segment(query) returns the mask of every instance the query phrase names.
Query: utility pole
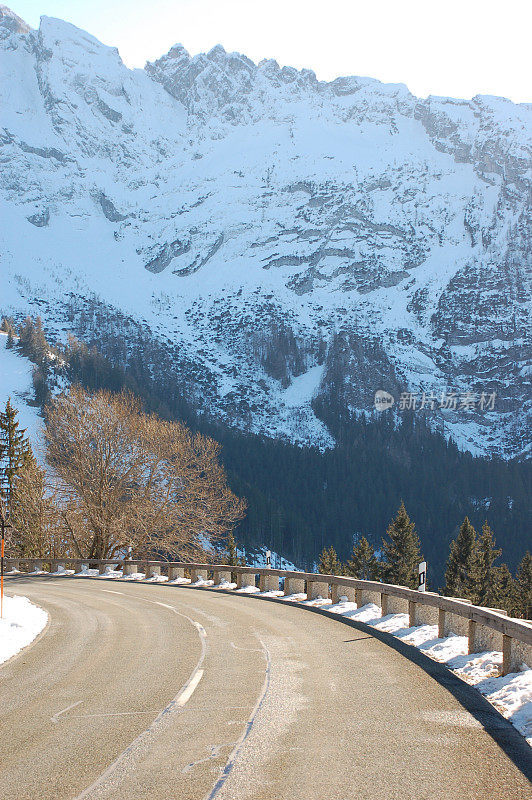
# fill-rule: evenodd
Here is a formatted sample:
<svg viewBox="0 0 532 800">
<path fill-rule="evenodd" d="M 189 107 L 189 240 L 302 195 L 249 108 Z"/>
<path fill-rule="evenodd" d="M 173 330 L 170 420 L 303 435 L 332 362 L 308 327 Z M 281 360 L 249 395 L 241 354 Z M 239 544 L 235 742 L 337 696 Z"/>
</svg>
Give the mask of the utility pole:
<svg viewBox="0 0 532 800">
<path fill-rule="evenodd" d="M 1 531 L 0 560 L 0 618 L 3 618 L 3 609 L 4 587 L 4 563 L 5 541 L 5 530 L 11 526 L 7 522 L 4 517 L 3 509 L 2 508 L 0 521 Z"/>
</svg>

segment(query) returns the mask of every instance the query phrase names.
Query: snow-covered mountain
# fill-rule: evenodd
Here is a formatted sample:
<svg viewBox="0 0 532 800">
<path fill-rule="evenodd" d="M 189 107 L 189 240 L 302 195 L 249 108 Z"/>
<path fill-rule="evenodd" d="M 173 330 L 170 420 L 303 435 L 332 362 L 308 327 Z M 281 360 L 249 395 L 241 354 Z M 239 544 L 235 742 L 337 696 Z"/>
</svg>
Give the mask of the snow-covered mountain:
<svg viewBox="0 0 532 800">
<path fill-rule="evenodd" d="M 2 148 L 1 313 L 18 316 L 39 311 L 57 336 L 71 327 L 74 311 L 91 299 L 135 322 L 176 355 L 176 367 L 186 370 L 190 399 L 196 408 L 236 426 L 302 442 L 329 446 L 334 440 L 316 411 L 333 405 L 349 415 L 374 414 L 374 391 L 384 389 L 398 400 L 401 392 L 415 393 L 433 424 L 471 452 L 523 458 L 531 400 L 527 339 L 530 329 L 532 106 L 483 95 L 468 101 L 435 97 L 419 100 L 405 87 L 352 76 L 321 83 L 312 71 L 281 67 L 274 61 L 254 62 L 220 47 L 192 58 L 180 44 L 142 71 L 125 68 L 118 53 L 70 24 L 44 16 L 36 32 L 5 7 L 0 8 L 0 140 Z M 440 410 L 441 395 L 453 389 L 464 408 Z"/>
</svg>

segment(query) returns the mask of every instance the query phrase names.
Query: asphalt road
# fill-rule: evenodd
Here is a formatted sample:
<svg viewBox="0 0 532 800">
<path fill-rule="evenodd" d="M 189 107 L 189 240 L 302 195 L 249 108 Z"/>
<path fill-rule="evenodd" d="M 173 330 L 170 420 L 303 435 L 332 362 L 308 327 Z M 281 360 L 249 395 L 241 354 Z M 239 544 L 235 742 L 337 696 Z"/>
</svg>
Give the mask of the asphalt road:
<svg viewBox="0 0 532 800">
<path fill-rule="evenodd" d="M 530 800 L 532 760 L 524 740 L 472 690 L 441 667 L 400 643 L 390 647 L 386 636 L 372 634 L 363 624 L 352 625 L 288 605 L 193 588 L 101 580 L 22 576 L 7 580 L 8 593 L 25 594 L 48 610 L 51 620 L 45 632 L 28 648 L 0 668 L 0 799 L 5 800 L 50 800 L 74 798 L 101 800 L 208 800 L 366 800 Z"/>
</svg>

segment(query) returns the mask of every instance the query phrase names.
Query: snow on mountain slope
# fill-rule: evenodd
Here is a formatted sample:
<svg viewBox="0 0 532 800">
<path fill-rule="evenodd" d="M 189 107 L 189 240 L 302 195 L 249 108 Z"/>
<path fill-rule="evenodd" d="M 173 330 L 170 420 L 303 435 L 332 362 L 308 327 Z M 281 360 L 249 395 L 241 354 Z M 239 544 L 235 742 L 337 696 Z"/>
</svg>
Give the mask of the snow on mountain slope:
<svg viewBox="0 0 532 800">
<path fill-rule="evenodd" d="M 12 349 L 6 349 L 7 335 L 0 331 L 0 410 L 5 410 L 6 403 L 9 398 L 13 406 L 18 412 L 18 420 L 21 428 L 25 429 L 25 433 L 29 438 L 33 448 L 38 448 L 41 443 L 41 433 L 43 421 L 36 406 L 32 404 L 33 400 L 32 370 L 33 366 L 29 360 Z"/>
<path fill-rule="evenodd" d="M 353 76 L 320 83 L 311 71 L 278 66 L 273 60 L 256 64 L 219 46 L 193 58 L 179 45 L 145 70 L 127 70 L 116 51 L 63 21 L 43 17 L 38 31 L 30 31 L 4 7 L 0 12 L 2 171 L 0 178 L 4 224 L 0 233 L 3 278 L 0 311 L 18 316 L 38 310 L 58 336 L 72 325 L 71 305 L 90 297 L 136 321 L 186 363 L 190 401 L 200 410 L 243 428 L 327 447 L 335 441 L 315 411 L 335 407 L 349 414 L 372 413 L 376 389 L 440 396 L 442 392 L 497 394 L 493 408 L 439 409 L 439 401 L 424 404 L 433 425 L 473 452 L 513 457 L 525 455 L 530 407 L 529 324 L 531 248 L 530 201 L 532 107 L 493 97 L 416 99 L 406 87 Z"/>
</svg>

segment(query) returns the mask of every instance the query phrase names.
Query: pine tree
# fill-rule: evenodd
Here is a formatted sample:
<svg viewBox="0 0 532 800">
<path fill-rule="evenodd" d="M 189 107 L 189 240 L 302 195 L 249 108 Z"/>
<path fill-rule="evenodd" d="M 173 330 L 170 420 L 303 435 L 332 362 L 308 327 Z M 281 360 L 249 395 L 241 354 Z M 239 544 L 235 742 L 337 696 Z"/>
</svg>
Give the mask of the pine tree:
<svg viewBox="0 0 532 800">
<path fill-rule="evenodd" d="M 246 566 L 245 558 L 239 555 L 238 550 L 234 536 L 232 530 L 228 536 L 227 541 L 225 563 L 231 566 Z"/>
<path fill-rule="evenodd" d="M 12 328 L 10 328 L 7 333 L 6 348 L 7 349 L 12 349 L 14 345 L 14 337 Z"/>
<path fill-rule="evenodd" d="M 495 568 L 496 572 L 497 597 L 494 606 L 503 609 L 512 617 L 519 614 L 519 597 L 517 584 L 511 574 L 510 570 L 506 564 L 502 564 Z"/>
<path fill-rule="evenodd" d="M 412 588 L 417 588 L 418 582 L 418 565 L 421 560 L 420 549 L 420 541 L 414 524 L 410 519 L 402 501 L 396 516 L 387 529 L 387 538 L 383 539 L 383 552 L 384 558 L 383 571 L 384 577 L 387 582 Z"/>
<path fill-rule="evenodd" d="M 33 458 L 30 445 L 25 433 L 25 429 L 20 428 L 17 418 L 18 412 L 11 404 L 8 398 L 4 412 L 0 412 L 0 493 L 9 513 L 10 501 L 16 481 L 22 470 L 29 462 Z"/>
<path fill-rule="evenodd" d="M 319 567 L 319 572 L 325 574 L 340 574 L 342 567 L 341 563 L 333 546 L 328 547 L 330 548 L 324 548 L 320 554 Z"/>
<path fill-rule="evenodd" d="M 447 595 L 473 600 L 478 584 L 477 568 L 478 564 L 478 546 L 476 532 L 468 517 L 465 517 L 456 539 L 452 542 L 445 577 L 446 582 L 444 592 Z"/>
<path fill-rule="evenodd" d="M 516 574 L 516 588 L 518 612 L 521 617 L 528 620 L 532 620 L 532 556 L 528 550 L 519 565 Z"/>
<path fill-rule="evenodd" d="M 372 580 L 378 580 L 381 570 L 381 565 L 375 554 L 375 551 L 365 536 L 362 536 L 354 546 L 351 557 L 346 564 L 346 571 L 348 575 L 359 579 Z"/>
<path fill-rule="evenodd" d="M 489 607 L 495 607 L 501 599 L 500 574 L 494 564 L 503 551 L 495 548 L 495 538 L 493 532 L 485 520 L 477 546 L 477 561 L 473 576 L 477 581 L 477 585 L 472 588 L 475 595 L 472 599 L 475 603 Z"/>
</svg>

